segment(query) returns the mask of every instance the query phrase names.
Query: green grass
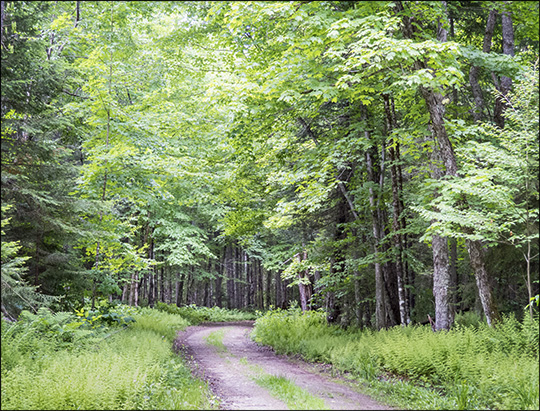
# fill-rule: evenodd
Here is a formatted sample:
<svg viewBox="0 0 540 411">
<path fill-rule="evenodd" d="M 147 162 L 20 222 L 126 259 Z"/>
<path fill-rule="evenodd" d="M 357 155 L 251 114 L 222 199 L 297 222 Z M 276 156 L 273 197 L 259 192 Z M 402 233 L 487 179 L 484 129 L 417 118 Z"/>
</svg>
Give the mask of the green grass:
<svg viewBox="0 0 540 411">
<path fill-rule="evenodd" d="M 185 327 L 189 323 L 177 316 L 144 308 L 135 314 L 136 322 L 127 328 L 85 330 L 85 338 L 75 339 L 67 345 L 59 346 L 58 339 L 62 334 L 50 323 L 44 329 L 41 316 L 29 322 L 10 325 L 2 321 L 2 352 L 1 409 L 217 409 L 205 383 L 193 377 L 181 358 L 172 351 L 172 340 L 177 330 Z"/>
<path fill-rule="evenodd" d="M 484 323 L 468 326 L 457 325 L 452 331 L 434 333 L 429 326 L 396 327 L 378 332 L 367 330 L 349 330 L 326 326 L 324 312 L 312 312 L 301 314 L 298 310 L 284 311 L 278 310 L 267 314 L 257 320 L 253 338 L 260 343 L 270 345 L 279 353 L 300 353 L 307 361 L 318 361 L 332 364 L 336 370 L 347 372 L 357 379 L 368 393 L 401 408 L 418 409 L 538 409 L 539 374 L 538 347 L 538 322 L 526 317 L 522 323 L 511 317 L 507 317 L 497 327 L 489 327 Z"/>
<path fill-rule="evenodd" d="M 277 376 L 266 373 L 260 365 L 256 364 L 250 364 L 246 357 L 239 358 L 239 363 L 245 366 L 249 369 L 248 375 L 260 386 L 268 390 L 272 396 L 285 402 L 289 409 L 306 410 L 329 409 L 323 400 L 312 395 L 283 376 Z"/>
<path fill-rule="evenodd" d="M 289 409 L 300 410 L 315 410 L 328 409 L 328 407 L 322 399 L 315 397 L 305 390 L 301 388 L 283 376 L 277 376 L 268 374 L 264 374 L 253 378 L 256 383 L 260 386 L 267 389 L 273 396 L 285 402 Z"/>
<path fill-rule="evenodd" d="M 218 351 L 219 352 L 223 353 L 227 351 L 227 349 L 223 343 L 223 339 L 225 332 L 225 330 L 221 330 L 210 333 L 206 338 L 205 336 L 205 340 L 209 346 L 210 345 L 215 346 Z"/>
</svg>

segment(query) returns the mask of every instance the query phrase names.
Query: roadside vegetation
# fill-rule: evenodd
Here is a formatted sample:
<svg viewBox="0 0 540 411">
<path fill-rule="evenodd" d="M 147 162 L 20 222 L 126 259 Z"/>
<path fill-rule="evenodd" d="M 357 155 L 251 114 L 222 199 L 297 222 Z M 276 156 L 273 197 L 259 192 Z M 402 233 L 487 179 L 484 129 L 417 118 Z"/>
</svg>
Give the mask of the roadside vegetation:
<svg viewBox="0 0 540 411">
<path fill-rule="evenodd" d="M 205 322 L 225 322 L 251 320 L 255 320 L 257 316 L 255 312 L 244 311 L 236 309 L 227 309 L 216 306 L 212 307 L 198 306 L 194 304 L 179 307 L 174 304 L 170 304 L 159 302 L 154 306 L 159 310 L 171 314 L 176 314 L 186 319 L 190 322 L 190 325 L 196 325 Z"/>
<path fill-rule="evenodd" d="M 433 332 L 430 326 L 395 327 L 380 331 L 349 329 L 327 325 L 324 311 L 313 311 L 302 314 L 300 309 L 278 310 L 268 312 L 257 320 L 252 337 L 256 342 L 272 346 L 276 352 L 286 354 L 299 354 L 308 361 L 332 364 L 334 371 L 342 372 L 362 385 L 362 391 L 395 406 L 410 409 L 539 409 L 539 366 L 538 345 L 539 327 L 538 320 L 525 315 L 523 321 L 518 321 L 512 316 L 506 316 L 494 328 L 470 315 L 457 317 L 455 325 L 450 331 Z"/>
<path fill-rule="evenodd" d="M 1 368 L 2 386 L 1 409 L 217 409 L 217 400 L 211 394 L 206 383 L 193 377 L 181 357 L 172 351 L 172 344 L 177 332 L 189 325 L 200 323 L 205 315 L 215 321 L 245 318 L 240 313 L 194 307 L 187 307 L 181 310 L 184 316 L 166 312 L 163 304 L 160 310 L 148 308 L 135 308 L 124 305 L 114 305 L 104 301 L 94 311 L 87 307 L 71 312 L 59 312 L 54 314 L 44 307 L 34 314 L 24 310 L 16 322 L 9 322 L 2 318 L 1 333 Z"/>
</svg>

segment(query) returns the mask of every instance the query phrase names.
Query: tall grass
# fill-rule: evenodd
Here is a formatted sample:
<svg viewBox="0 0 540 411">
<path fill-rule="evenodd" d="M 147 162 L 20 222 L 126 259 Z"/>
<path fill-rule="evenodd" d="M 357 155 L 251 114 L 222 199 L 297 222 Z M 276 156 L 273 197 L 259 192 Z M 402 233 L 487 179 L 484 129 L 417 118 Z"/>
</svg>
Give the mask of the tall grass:
<svg viewBox="0 0 540 411">
<path fill-rule="evenodd" d="M 257 342 L 270 345 L 279 353 L 300 353 L 306 360 L 326 362 L 334 365 L 336 369 L 349 372 L 361 381 L 392 398 L 395 404 L 404 408 L 431 409 L 435 408 L 458 409 L 538 409 L 539 399 L 538 322 L 527 317 L 520 323 L 513 317 L 506 317 L 495 327 L 488 327 L 484 322 L 474 326 L 458 326 L 450 331 L 434 333 L 429 326 L 396 327 L 378 332 L 367 330 L 348 330 L 326 326 L 323 312 L 309 312 L 302 314 L 298 310 L 270 312 L 257 320 L 253 337 Z"/>
<path fill-rule="evenodd" d="M 137 322 L 127 328 L 105 329 L 84 332 L 86 339 L 74 340 L 72 350 L 56 345 L 57 333 L 35 332 L 35 324 L 22 324 L 8 325 L 2 319 L 2 358 L 1 409 L 216 409 L 205 383 L 193 378 L 189 370 L 171 349 L 175 331 L 188 325 L 187 321 L 177 316 L 144 308 L 134 315 Z"/>
</svg>

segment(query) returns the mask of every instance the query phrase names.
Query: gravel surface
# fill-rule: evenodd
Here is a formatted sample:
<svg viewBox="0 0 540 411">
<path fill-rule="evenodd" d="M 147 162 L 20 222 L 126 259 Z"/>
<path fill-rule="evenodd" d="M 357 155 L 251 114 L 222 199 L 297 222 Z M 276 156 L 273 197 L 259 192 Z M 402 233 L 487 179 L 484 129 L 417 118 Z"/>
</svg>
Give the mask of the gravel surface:
<svg viewBox="0 0 540 411">
<path fill-rule="evenodd" d="M 271 348 L 258 345 L 248 337 L 253 327 L 253 320 L 231 323 L 206 323 L 202 325 L 189 327 L 185 330 L 179 332 L 174 347 L 185 354 L 189 364 L 195 374 L 207 381 L 211 389 L 220 401 L 220 408 L 226 410 L 275 410 L 288 409 L 286 404 L 273 396 L 265 389 L 256 384 L 252 377 L 260 372 L 285 377 L 315 396 L 323 399 L 329 410 L 387 410 L 391 409 L 354 390 L 352 384 L 338 378 L 333 378 L 320 367 L 297 359 L 275 354 Z M 226 349 L 221 349 L 207 342 L 206 337 L 217 331 L 223 332 L 223 343 Z"/>
</svg>

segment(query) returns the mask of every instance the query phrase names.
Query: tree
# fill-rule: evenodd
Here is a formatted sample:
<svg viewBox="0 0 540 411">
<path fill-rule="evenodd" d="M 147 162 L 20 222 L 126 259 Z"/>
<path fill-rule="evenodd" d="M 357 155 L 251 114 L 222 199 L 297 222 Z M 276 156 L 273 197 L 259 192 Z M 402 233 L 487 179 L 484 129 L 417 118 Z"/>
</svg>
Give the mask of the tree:
<svg viewBox="0 0 540 411">
<path fill-rule="evenodd" d="M 8 205 L 2 205 L 2 243 L 1 286 L 1 310 L 3 315 L 8 319 L 13 321 L 23 309 L 31 309 L 37 313 L 37 307 L 49 305 L 58 298 L 41 293 L 38 286 L 29 284 L 23 277 L 27 270 L 25 264 L 29 257 L 24 257 L 18 256 L 21 246 L 18 241 L 5 241 L 5 234 L 4 230 L 9 224 L 10 217 L 6 215 L 12 206 Z"/>
<path fill-rule="evenodd" d="M 471 126 L 468 132 L 484 136 L 484 142 L 472 140 L 458 150 L 457 155 L 464 161 L 462 174 L 438 183 L 441 196 L 433 200 L 420 212 L 424 217 L 433 219 L 438 222 L 431 225 L 429 232 L 438 232 L 443 235 L 455 237 L 465 237 L 469 242 L 481 241 L 493 246 L 499 243 L 507 243 L 520 249 L 526 264 L 526 283 L 529 302 L 533 297 L 533 287 L 531 273 L 531 261 L 538 257 L 538 181 L 536 177 L 538 173 L 538 69 L 536 64 L 530 72 L 524 71 L 514 91 L 506 95 L 505 127 L 501 129 L 488 123 L 477 126 Z M 467 198 L 467 206 L 464 206 L 463 198 Z"/>
</svg>

